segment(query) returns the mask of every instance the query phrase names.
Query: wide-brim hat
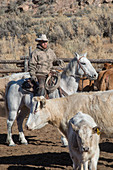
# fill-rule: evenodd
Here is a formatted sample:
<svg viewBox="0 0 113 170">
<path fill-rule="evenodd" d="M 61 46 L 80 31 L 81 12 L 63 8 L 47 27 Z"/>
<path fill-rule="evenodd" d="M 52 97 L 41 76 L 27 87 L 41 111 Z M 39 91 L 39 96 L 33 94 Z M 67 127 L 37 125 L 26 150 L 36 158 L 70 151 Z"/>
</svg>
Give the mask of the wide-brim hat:
<svg viewBox="0 0 113 170">
<path fill-rule="evenodd" d="M 41 34 L 43 35 L 39 35 L 38 38 L 35 39 L 35 41 L 48 41 L 48 40 L 45 34 Z"/>
</svg>

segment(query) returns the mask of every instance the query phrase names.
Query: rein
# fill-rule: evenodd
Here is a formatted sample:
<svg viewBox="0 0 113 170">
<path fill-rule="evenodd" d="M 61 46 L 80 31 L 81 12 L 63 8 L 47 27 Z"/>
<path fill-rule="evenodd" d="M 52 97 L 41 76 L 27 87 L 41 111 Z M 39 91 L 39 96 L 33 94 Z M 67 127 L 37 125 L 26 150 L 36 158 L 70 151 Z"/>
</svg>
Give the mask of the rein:
<svg viewBox="0 0 113 170">
<path fill-rule="evenodd" d="M 60 94 L 60 97 L 64 97 L 61 95 L 68 96 L 68 94 L 60 87 L 58 87 L 58 90 Z"/>
</svg>

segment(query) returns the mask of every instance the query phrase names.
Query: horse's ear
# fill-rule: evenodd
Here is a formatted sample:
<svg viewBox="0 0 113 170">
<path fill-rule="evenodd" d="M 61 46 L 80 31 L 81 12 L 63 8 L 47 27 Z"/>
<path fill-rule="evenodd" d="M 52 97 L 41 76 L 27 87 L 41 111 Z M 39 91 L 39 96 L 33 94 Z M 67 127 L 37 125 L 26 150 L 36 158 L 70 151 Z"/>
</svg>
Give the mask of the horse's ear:
<svg viewBox="0 0 113 170">
<path fill-rule="evenodd" d="M 87 51 L 84 55 L 85 58 L 87 55 Z"/>
<path fill-rule="evenodd" d="M 77 51 L 76 53 L 75 51 L 75 57 L 79 56 L 78 55 Z"/>
</svg>

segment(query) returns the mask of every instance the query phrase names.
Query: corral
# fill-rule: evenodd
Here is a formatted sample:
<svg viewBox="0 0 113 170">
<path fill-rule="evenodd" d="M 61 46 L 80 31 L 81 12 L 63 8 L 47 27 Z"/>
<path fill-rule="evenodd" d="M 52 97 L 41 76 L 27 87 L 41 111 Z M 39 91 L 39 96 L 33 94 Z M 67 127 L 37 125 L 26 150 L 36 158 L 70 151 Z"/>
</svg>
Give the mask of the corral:
<svg viewBox="0 0 113 170">
<path fill-rule="evenodd" d="M 15 127 L 13 131 L 14 135 L 14 141 L 18 144 L 14 147 L 10 147 L 5 144 L 6 136 L 6 120 L 7 119 L 3 118 L 0 121 L 0 170 L 8 170 L 6 169 L 15 170 L 13 169 L 24 170 L 26 169 L 31 170 L 38 169 L 42 170 L 46 169 L 51 170 L 62 170 L 60 169 L 71 170 L 72 168 L 72 163 L 69 154 L 68 148 L 62 147 L 60 136 L 56 128 L 50 125 L 45 126 L 43 129 L 32 131 L 27 131 L 24 127 L 24 131 L 29 143 L 28 145 L 19 145 L 17 131 L 18 133 L 16 122 L 14 123 L 14 127 Z M 100 142 L 100 151 L 101 149 L 98 165 L 98 170 L 112 170 L 113 168 L 113 137 L 112 139 L 108 138 L 102 138 Z"/>
<path fill-rule="evenodd" d="M 64 169 L 68 170 L 72 169 L 72 163 L 69 154 L 68 148 L 66 148 L 62 147 L 61 141 L 60 139 L 60 135 L 56 129 L 50 125 L 48 125 L 42 129 L 41 130 L 29 131 L 31 132 L 27 131 L 24 127 L 24 131 L 26 136 L 29 143 L 28 145 L 19 145 L 18 140 L 18 132 L 16 122 L 14 124 L 13 134 L 15 134 L 14 136 L 14 140 L 17 145 L 14 147 L 8 147 L 5 142 L 6 142 L 6 136 L 7 132 L 6 123 L 6 118 L 1 118 L 0 123 L 0 169 L 27 169 L 37 169 L 35 168 L 42 169 L 52 169 L 50 170 L 59 169 Z M 105 169 L 111 170 L 113 167 L 113 139 L 111 138 L 102 138 L 100 144 L 100 149 L 101 151 L 98 166 L 98 170 L 107 170 Z"/>
<path fill-rule="evenodd" d="M 35 39 L 37 33 L 45 33 L 49 39 L 50 45 L 53 49 L 59 58 L 72 58 L 74 52 L 87 52 L 89 56 L 89 59 L 104 59 L 113 58 L 113 0 L 89 0 L 85 1 L 79 0 L 41 0 L 43 1 L 35 0 L 28 0 L 30 1 L 22 0 L 21 1 L 15 0 L 5 0 L 0 2 L 1 11 L 0 12 L 1 25 L 0 46 L 0 77 L 14 73 L 23 71 L 27 71 L 28 62 L 20 61 L 19 57 L 28 54 L 27 48 L 32 45 L 34 51 L 36 44 Z M 5 144 L 7 131 L 6 124 L 6 118 L 0 118 L 0 170 L 7 170 L 5 169 L 13 170 L 17 169 L 20 170 L 47 169 L 51 170 L 60 169 L 72 170 L 72 163 L 69 154 L 68 148 L 63 148 L 60 139 L 60 135 L 54 126 L 48 125 L 40 130 L 28 131 L 24 128 L 25 134 L 30 145 L 20 145 L 18 142 L 18 133 L 16 121 L 15 121 L 13 129 L 14 139 L 16 146 L 11 148 Z M 98 170 L 109 170 L 113 169 L 113 138 L 102 138 L 100 144 L 100 149 L 101 151 L 98 166 Z M 9 64 L 3 65 L 2 60 L 5 64 L 9 60 L 13 60 L 10 68 Z M 0 104 L 4 103 L 1 97 L 3 93 L 0 93 Z M 5 107 L 1 107 L 0 111 L 2 114 Z M 4 85 L 0 85 L 0 89 L 4 90 Z M 97 69 L 95 62 L 94 66 L 97 71 Z M 19 65 L 22 68 L 18 68 Z"/>
</svg>

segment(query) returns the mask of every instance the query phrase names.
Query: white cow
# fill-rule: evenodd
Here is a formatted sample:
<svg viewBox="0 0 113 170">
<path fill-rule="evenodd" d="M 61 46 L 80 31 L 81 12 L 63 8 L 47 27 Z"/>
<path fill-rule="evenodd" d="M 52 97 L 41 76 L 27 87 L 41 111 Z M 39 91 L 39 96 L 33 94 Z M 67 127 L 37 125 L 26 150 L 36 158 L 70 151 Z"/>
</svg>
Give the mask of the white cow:
<svg viewBox="0 0 113 170">
<path fill-rule="evenodd" d="M 82 113 L 83 112 L 78 112 L 74 117 L 70 119 L 69 123 L 68 132 L 68 143 L 70 156 L 73 162 L 73 169 L 76 170 L 80 169 L 81 170 L 88 170 L 88 166 L 89 168 L 89 170 L 97 170 L 97 165 L 99 157 L 100 150 L 99 149 L 100 129 L 97 125 L 94 120 L 90 115 Z"/>
<path fill-rule="evenodd" d="M 100 92 L 102 91 L 97 92 L 81 93 L 77 93 L 73 95 L 68 96 L 68 97 L 52 99 L 47 100 L 43 98 L 43 99 L 36 97 L 32 98 L 32 103 L 31 112 L 28 118 L 26 125 L 28 129 L 39 129 L 43 127 L 49 123 L 58 128 L 59 131 L 67 137 L 68 121 L 71 118 L 78 112 L 81 111 L 90 115 L 100 127 L 102 130 L 101 135 L 102 137 L 104 133 L 108 137 L 113 137 L 113 90 L 108 90 L 110 91 Z"/>
</svg>

